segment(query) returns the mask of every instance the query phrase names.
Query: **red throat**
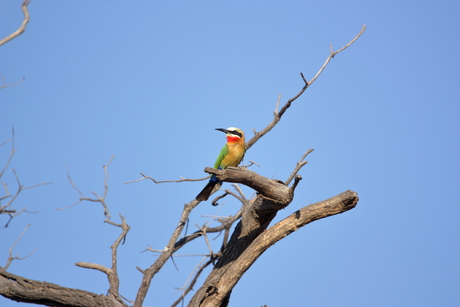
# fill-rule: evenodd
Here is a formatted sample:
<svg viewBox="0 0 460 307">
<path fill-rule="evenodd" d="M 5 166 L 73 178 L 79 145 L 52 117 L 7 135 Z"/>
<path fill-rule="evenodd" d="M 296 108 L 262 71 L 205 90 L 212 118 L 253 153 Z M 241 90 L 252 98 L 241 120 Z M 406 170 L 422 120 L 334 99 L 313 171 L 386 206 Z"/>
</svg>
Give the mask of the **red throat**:
<svg viewBox="0 0 460 307">
<path fill-rule="evenodd" d="M 227 136 L 227 142 L 237 142 L 241 139 L 239 137 L 235 137 Z"/>
</svg>

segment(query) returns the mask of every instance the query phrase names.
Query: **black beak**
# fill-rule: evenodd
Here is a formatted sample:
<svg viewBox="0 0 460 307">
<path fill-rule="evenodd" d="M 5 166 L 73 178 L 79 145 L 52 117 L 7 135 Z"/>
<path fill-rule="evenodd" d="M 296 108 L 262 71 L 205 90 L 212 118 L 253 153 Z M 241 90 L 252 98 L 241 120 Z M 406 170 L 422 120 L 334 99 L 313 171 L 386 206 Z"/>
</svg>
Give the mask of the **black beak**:
<svg viewBox="0 0 460 307">
<path fill-rule="evenodd" d="M 228 130 L 227 129 L 219 128 L 214 129 L 222 132 L 227 133 L 228 133 Z"/>
</svg>

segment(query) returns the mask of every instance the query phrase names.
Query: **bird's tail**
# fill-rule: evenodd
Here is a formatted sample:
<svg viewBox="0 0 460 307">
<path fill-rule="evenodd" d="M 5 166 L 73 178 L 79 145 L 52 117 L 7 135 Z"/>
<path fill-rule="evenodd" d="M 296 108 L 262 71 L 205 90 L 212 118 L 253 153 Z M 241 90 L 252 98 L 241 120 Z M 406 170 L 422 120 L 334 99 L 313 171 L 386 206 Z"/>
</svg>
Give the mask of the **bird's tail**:
<svg viewBox="0 0 460 307">
<path fill-rule="evenodd" d="M 222 184 L 222 182 L 217 180 L 217 178 L 211 178 L 211 179 L 201 192 L 197 195 L 196 200 L 200 201 L 204 201 L 208 200 L 209 196 L 211 195 L 213 191 L 219 189 Z"/>
</svg>

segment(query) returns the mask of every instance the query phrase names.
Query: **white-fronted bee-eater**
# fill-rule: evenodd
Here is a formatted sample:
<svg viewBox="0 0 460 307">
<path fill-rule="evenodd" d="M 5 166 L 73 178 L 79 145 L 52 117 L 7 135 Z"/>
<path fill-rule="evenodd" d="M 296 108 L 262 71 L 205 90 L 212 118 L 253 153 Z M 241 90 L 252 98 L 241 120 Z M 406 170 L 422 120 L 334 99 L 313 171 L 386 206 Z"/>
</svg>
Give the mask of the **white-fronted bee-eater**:
<svg viewBox="0 0 460 307">
<path fill-rule="evenodd" d="M 242 130 L 234 127 L 229 127 L 231 128 L 225 129 L 220 128 L 214 129 L 226 133 L 227 142 L 221 151 L 214 165 L 214 168 L 219 169 L 225 169 L 229 167 L 234 167 L 238 166 L 243 159 L 246 150 L 244 134 Z M 196 200 L 201 201 L 206 201 L 215 189 L 216 190 L 221 187 L 222 182 L 218 180 L 216 176 L 212 175 L 208 183 L 202 191 L 197 195 Z"/>
</svg>

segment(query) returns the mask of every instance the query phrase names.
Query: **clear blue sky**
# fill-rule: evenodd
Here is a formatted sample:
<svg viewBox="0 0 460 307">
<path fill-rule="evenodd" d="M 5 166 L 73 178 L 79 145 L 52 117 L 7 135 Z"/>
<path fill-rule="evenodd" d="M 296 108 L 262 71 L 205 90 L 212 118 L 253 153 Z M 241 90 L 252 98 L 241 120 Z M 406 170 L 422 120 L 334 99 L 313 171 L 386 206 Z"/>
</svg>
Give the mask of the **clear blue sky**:
<svg viewBox="0 0 460 307">
<path fill-rule="evenodd" d="M 159 180 L 204 177 L 203 168 L 212 165 L 225 140 L 214 128 L 237 126 L 252 137 L 252 127 L 259 131 L 269 123 L 279 93 L 284 101 L 297 94 L 303 84 L 299 72 L 311 80 L 328 56 L 330 42 L 336 50 L 353 38 L 366 23 L 367 31 L 353 46 L 336 56 L 316 82 L 292 106 L 275 129 L 256 144 L 245 156 L 261 165 L 253 170 L 270 178 L 286 179 L 303 153 L 310 148 L 315 149 L 301 173 L 303 177 L 292 204 L 277 215 L 276 222 L 300 208 L 350 189 L 359 193 L 360 201 L 356 209 L 308 225 L 270 248 L 242 278 L 232 293 L 231 306 L 460 306 L 460 139 L 460 59 L 460 4 L 456 1 L 145 1 L 32 1 L 30 8 L 31 20 L 24 35 L 0 47 L 0 72 L 10 84 L 26 76 L 20 85 L 0 90 L 0 143 L 9 138 L 14 125 L 18 150 L 11 164 L 26 187 L 45 181 L 53 183 L 23 192 L 15 203 L 15 208 L 39 212 L 16 217 L 7 229 L 0 229 L 0 265 L 5 265 L 8 250 L 27 224 L 33 223 L 14 251 L 22 257 L 37 249 L 29 259 L 13 262 L 9 271 L 19 275 L 103 294 L 107 293 L 108 281 L 102 273 L 73 266 L 78 260 L 110 265 L 110 247 L 120 230 L 102 222 L 104 218 L 101 205 L 87 202 L 63 211 L 53 209 L 70 205 L 80 197 L 67 181 L 66 164 L 75 183 L 86 196 L 103 192 L 103 166 L 115 154 L 110 170 L 108 204 L 115 222 L 120 212 L 132 227 L 125 244 L 118 249 L 122 295 L 133 301 L 142 276 L 134 267 L 147 268 L 157 257 L 143 250 L 148 246 L 162 250 L 177 223 L 184 203 L 190 202 L 204 186 L 204 182 L 156 185 L 146 181 L 130 184 L 122 183 L 139 178 L 140 171 Z M 169 306 L 180 294 L 174 287 L 182 287 L 200 257 L 176 258 L 178 272 L 170 260 L 154 280 L 144 306 Z M 20 1 L 0 1 L 0 37 L 15 31 L 22 20 Z M 205 201 L 190 218 L 191 232 L 217 210 Z M 204 240 L 197 240 L 178 253 L 182 255 L 208 253 Z M 219 214 L 228 215 L 237 211 L 238 203 L 229 199 Z M 3 178 L 13 192 L 16 187 L 11 167 Z M 0 147 L 0 166 L 7 161 L 10 144 Z M 0 298 L 1 307 L 24 305 Z M 219 238 L 212 244 L 218 250 Z"/>
</svg>

